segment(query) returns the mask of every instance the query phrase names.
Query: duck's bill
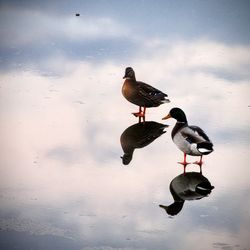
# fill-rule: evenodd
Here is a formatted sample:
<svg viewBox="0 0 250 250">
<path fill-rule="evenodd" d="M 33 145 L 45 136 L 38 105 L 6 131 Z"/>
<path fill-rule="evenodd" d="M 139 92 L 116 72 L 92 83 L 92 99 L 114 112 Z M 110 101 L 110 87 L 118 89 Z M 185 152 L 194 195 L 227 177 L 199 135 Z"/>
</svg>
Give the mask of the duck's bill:
<svg viewBox="0 0 250 250">
<path fill-rule="evenodd" d="M 162 120 L 165 120 L 171 118 L 171 115 L 169 113 L 168 115 L 162 118 Z"/>
</svg>

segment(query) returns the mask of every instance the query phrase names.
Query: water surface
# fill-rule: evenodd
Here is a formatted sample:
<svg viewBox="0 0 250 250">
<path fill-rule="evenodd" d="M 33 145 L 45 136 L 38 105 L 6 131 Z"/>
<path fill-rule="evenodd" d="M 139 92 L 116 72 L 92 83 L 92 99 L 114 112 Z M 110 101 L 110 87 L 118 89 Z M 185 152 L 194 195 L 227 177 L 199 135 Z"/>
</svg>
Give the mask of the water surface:
<svg viewBox="0 0 250 250">
<path fill-rule="evenodd" d="M 249 79 L 250 51 L 246 36 L 240 41 L 230 40 L 221 28 L 220 38 L 210 30 L 205 31 L 201 28 L 191 39 L 179 30 L 185 37 L 178 36 L 163 30 L 151 34 L 152 26 L 137 33 L 142 24 L 137 19 L 135 27 L 122 16 L 105 8 L 101 0 L 98 5 L 85 4 L 90 12 L 83 14 L 84 8 L 76 10 L 82 14 L 76 18 L 73 7 L 56 9 L 54 3 L 49 11 L 43 6 L 20 6 L 16 3 L 1 10 L 5 25 L 5 38 L 1 44 L 0 103 L 1 110 L 0 123 L 1 138 L 0 249 L 211 249 L 250 249 L 249 237 L 250 231 L 249 139 Z M 176 162 L 183 160 L 183 155 L 172 141 L 171 134 L 175 120 L 161 121 L 171 108 L 177 106 L 184 110 L 190 124 L 202 127 L 214 143 L 215 152 L 205 157 L 201 176 L 198 165 L 193 164 L 186 166 L 189 178 L 183 178 L 183 167 Z M 137 119 L 132 115 L 138 108 L 125 100 L 121 93 L 124 71 L 126 66 L 133 66 L 138 79 L 153 85 L 168 94 L 171 102 L 156 108 L 148 109 L 145 124 L 137 124 Z M 169 214 L 159 205 L 168 206 L 175 200 L 170 190 L 170 183 L 177 178 L 184 187 L 190 186 L 187 201 L 181 196 L 183 201 L 177 212 Z M 206 180 L 214 187 L 209 195 L 195 194 L 194 184 Z M 33 32 L 24 34 L 13 15 L 17 15 Z M 130 161 L 123 163 L 124 147 L 121 142 L 128 137 L 130 144 L 126 144 L 125 151 L 129 151 Z M 240 4 L 234 11 L 230 12 L 233 17 L 244 9 Z M 199 10 L 194 8 L 191 17 L 194 24 Z M 193 163 L 198 158 L 189 156 L 188 160 Z M 160 12 L 158 23 L 166 16 Z M 122 5 L 113 5 L 113 10 L 118 10 Z M 133 145 L 143 137 L 142 143 Z M 12 38 L 7 42 L 6 33 Z M 147 20 L 147 12 L 141 15 Z M 105 14 L 100 16 L 102 6 Z M 161 3 L 163 10 L 167 6 Z M 246 28 L 243 20 L 242 29 Z"/>
</svg>

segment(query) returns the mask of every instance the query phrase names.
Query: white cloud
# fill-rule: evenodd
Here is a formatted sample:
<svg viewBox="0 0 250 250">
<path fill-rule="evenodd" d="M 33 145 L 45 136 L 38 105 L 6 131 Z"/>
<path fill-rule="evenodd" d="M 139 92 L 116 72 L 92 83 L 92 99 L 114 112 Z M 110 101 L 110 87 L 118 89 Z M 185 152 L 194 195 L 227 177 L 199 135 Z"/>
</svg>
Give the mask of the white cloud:
<svg viewBox="0 0 250 250">
<path fill-rule="evenodd" d="M 157 87 L 168 94 L 171 100 L 171 106 L 179 106 L 185 110 L 191 123 L 199 123 L 199 119 L 208 127 L 215 129 L 218 127 L 235 128 L 247 128 L 250 121 L 250 117 L 248 114 L 250 82 L 249 68 L 250 66 L 250 46 L 231 46 L 219 43 L 203 40 L 188 42 L 177 42 L 174 44 L 165 44 L 163 39 L 156 42 L 147 42 L 144 49 L 141 52 L 130 64 L 134 66 L 138 80 L 143 80 Z M 231 75 L 244 76 L 231 79 L 229 77 L 223 78 L 219 72 L 230 72 Z M 232 112 L 234 115 L 232 121 Z"/>
<path fill-rule="evenodd" d="M 127 102 L 121 95 L 122 78 L 125 66 L 108 62 L 104 64 L 97 65 L 85 62 L 81 63 L 69 61 L 60 57 L 53 59 L 49 58 L 48 63 L 49 67 L 64 67 L 68 73 L 60 78 L 43 77 L 31 72 L 12 74 L 1 75 L 1 92 L 2 120 L 1 125 L 5 140 L 13 148 L 13 141 L 19 138 L 18 142 L 25 144 L 28 158 L 31 151 L 42 151 L 45 156 L 47 150 L 53 150 L 57 147 L 62 148 L 67 147 L 75 150 L 73 157 L 81 161 L 81 151 L 85 152 L 91 163 L 95 146 L 101 154 L 102 145 L 107 144 L 109 148 L 115 149 L 119 140 L 119 134 L 130 124 L 137 121 L 129 114 L 138 108 Z M 174 106 L 178 106 L 184 109 L 187 114 L 191 124 L 197 124 L 204 128 L 207 133 L 215 135 L 222 131 L 232 131 L 246 129 L 250 121 L 248 113 L 249 89 L 249 80 L 240 80 L 232 82 L 228 79 L 222 79 L 208 72 L 192 69 L 210 65 L 213 60 L 215 65 L 224 65 L 225 69 L 234 69 L 235 74 L 242 64 L 249 63 L 243 55 L 241 60 L 242 51 L 248 54 L 249 48 L 230 48 L 225 45 L 205 41 L 202 48 L 202 41 L 197 41 L 189 44 L 179 43 L 172 47 L 155 46 L 150 58 L 141 54 L 135 56 L 130 66 L 134 66 L 138 79 L 153 85 L 169 94 L 172 103 L 148 110 L 148 119 L 159 121 Z M 227 52 L 224 59 L 218 57 L 217 52 L 221 48 Z M 104 130 L 116 132 L 117 138 L 110 138 L 110 133 L 104 133 Z M 20 150 L 17 143 L 15 150 L 20 151 L 20 156 L 23 160 L 25 149 Z M 90 145 L 84 139 L 92 132 L 92 140 Z M 124 127 L 114 127 L 118 120 L 123 123 Z M 200 54 L 203 60 L 196 56 Z M 232 59 L 228 65 L 228 58 Z M 172 125 L 175 121 L 169 121 Z M 9 157 L 5 157 L 7 162 Z"/>
<path fill-rule="evenodd" d="M 189 42 L 181 41 L 177 41 L 170 43 L 166 40 L 162 39 L 154 40 L 145 42 L 145 47 L 140 56 L 140 60 L 138 63 L 154 64 L 154 62 L 158 61 L 157 67 L 152 67 L 154 75 L 159 73 L 159 69 L 165 73 L 165 77 L 169 76 L 166 74 L 177 72 L 178 74 L 182 73 L 182 74 L 186 73 L 191 74 L 196 72 L 203 71 L 208 68 L 220 70 L 225 70 L 230 72 L 233 74 L 243 74 L 250 78 L 249 72 L 250 56 L 250 46 L 234 45 L 234 46 L 207 40 L 201 40 Z M 144 56 L 146 50 L 146 56 Z"/>
<path fill-rule="evenodd" d="M 63 62 L 68 73 L 60 77 L 45 77 L 33 72 L 1 74 L 1 129 L 1 186 L 5 191 L 5 206 L 15 207 L 16 203 L 23 202 L 29 207 L 32 202 L 30 198 L 36 197 L 36 204 L 47 204 L 61 212 L 65 210 L 69 215 L 62 215 L 90 236 L 93 232 L 91 226 L 107 225 L 117 227 L 113 224 L 114 218 L 119 221 L 118 226 L 133 226 L 132 231 L 137 234 L 139 230 L 153 231 L 161 229 L 170 232 L 174 226 L 171 222 L 166 225 L 163 219 L 167 219 L 165 214 L 158 208 L 158 204 L 172 202 L 172 198 L 168 188 L 170 181 L 182 171 L 176 162 L 182 159 L 182 154 L 172 142 L 170 134 L 172 127 L 167 128 L 167 133 L 145 148 L 136 150 L 131 164 L 127 167 L 123 167 L 119 158 L 122 153 L 119 138 L 124 129 L 137 121 L 131 114 L 137 107 L 127 102 L 121 95 L 122 77 L 124 73 L 125 65 L 108 62 L 98 64 L 71 62 L 64 58 Z M 248 107 L 249 79 L 231 81 L 202 70 L 203 67 L 217 65 L 237 73 L 247 73 L 241 66 L 249 63 L 245 57 L 240 55 L 249 53 L 249 47 L 236 48 L 216 43 L 198 41 L 197 43 L 182 43 L 172 47 L 154 47 L 150 56 L 144 56 L 141 50 L 131 61 L 138 78 L 168 93 L 172 103 L 148 110 L 148 120 L 160 121 L 172 106 L 180 106 L 187 112 L 190 122 L 201 126 L 210 134 L 215 135 L 217 131 L 228 131 L 245 128 L 249 123 Z M 248 185 L 247 148 L 241 141 L 224 144 L 218 138 L 214 138 L 217 142 L 214 152 L 205 158 L 204 174 L 215 187 L 214 193 L 223 188 L 236 191 L 244 188 Z M 70 154 L 70 161 L 66 161 L 57 151 L 57 157 L 52 157 L 50 153 L 65 146 Z M 97 216 L 87 220 L 79 220 L 79 214 L 93 214 Z M 218 56 L 219 47 L 227 53 L 223 58 Z M 195 242 L 188 235 L 186 240 L 191 247 Z M 53 64 L 49 58 L 50 67 L 58 67 L 55 59 Z M 209 244 L 218 238 L 210 235 Z M 197 166 L 191 165 L 188 170 L 198 170 Z M 30 210 L 26 209 L 25 216 L 30 217 Z M 97 159 L 104 151 L 107 155 Z M 14 197 L 13 202 L 7 197 Z M 128 220 L 121 218 L 128 215 Z M 175 122 L 170 120 L 171 126 Z M 188 160 L 195 160 L 192 156 Z M 183 211 L 189 207 L 185 205 Z M 152 237 L 157 237 L 155 232 Z M 236 176 L 238 181 L 234 182 Z"/>
</svg>

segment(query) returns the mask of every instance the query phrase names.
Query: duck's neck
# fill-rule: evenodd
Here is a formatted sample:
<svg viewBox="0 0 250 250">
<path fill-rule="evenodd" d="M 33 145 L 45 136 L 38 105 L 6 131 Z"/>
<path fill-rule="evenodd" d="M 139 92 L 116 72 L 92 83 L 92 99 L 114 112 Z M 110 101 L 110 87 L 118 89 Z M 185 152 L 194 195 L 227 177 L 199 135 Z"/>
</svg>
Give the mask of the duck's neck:
<svg viewBox="0 0 250 250">
<path fill-rule="evenodd" d="M 161 205 L 159 206 L 164 209 L 168 215 L 169 214 L 170 216 L 174 216 L 176 215 L 182 210 L 184 203 L 184 201 L 175 201 L 170 205 L 169 206 Z"/>
<path fill-rule="evenodd" d="M 181 122 L 177 121 L 173 129 L 171 134 L 173 139 L 173 137 L 174 137 L 179 130 L 183 127 L 188 125 L 187 122 Z"/>
<path fill-rule="evenodd" d="M 170 191 L 172 195 L 175 202 L 184 202 L 184 200 L 177 194 L 178 193 L 174 190 L 173 185 L 171 181 L 170 187 Z"/>
<path fill-rule="evenodd" d="M 126 80 L 132 81 L 136 81 L 135 75 L 127 77 L 126 76 Z"/>
</svg>

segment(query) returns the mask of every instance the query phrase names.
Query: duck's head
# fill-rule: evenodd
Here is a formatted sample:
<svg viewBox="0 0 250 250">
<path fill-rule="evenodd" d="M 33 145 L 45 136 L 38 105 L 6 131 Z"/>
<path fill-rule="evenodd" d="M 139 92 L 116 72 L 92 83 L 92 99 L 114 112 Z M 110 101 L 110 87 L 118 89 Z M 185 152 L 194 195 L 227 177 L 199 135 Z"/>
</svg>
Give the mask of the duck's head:
<svg viewBox="0 0 250 250">
<path fill-rule="evenodd" d="M 125 74 L 123 78 L 124 80 L 126 78 L 131 79 L 135 79 L 135 73 L 132 67 L 127 67 L 125 70 Z"/>
<path fill-rule="evenodd" d="M 177 215 L 182 209 L 184 204 L 184 201 L 173 201 L 175 202 L 168 206 L 163 205 L 159 205 L 159 207 L 163 208 L 166 212 L 168 215 L 173 216 Z"/>
<path fill-rule="evenodd" d="M 162 120 L 167 120 L 165 119 L 173 118 L 177 120 L 178 122 L 182 122 L 187 123 L 186 115 L 185 115 L 184 111 L 179 108 L 172 108 L 167 116 L 163 117 Z"/>
<path fill-rule="evenodd" d="M 131 161 L 133 156 L 133 153 L 125 153 L 123 154 L 125 155 L 121 156 L 122 162 L 124 165 L 128 165 Z"/>
</svg>

